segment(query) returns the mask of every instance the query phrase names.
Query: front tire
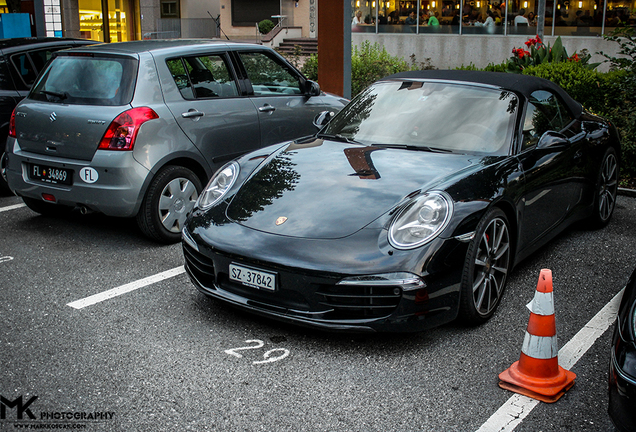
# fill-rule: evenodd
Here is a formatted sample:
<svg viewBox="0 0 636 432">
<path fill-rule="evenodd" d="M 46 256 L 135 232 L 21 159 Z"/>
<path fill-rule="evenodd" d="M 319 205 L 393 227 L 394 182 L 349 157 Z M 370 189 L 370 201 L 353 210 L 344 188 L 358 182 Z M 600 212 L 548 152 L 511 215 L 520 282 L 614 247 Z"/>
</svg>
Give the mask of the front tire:
<svg viewBox="0 0 636 432">
<path fill-rule="evenodd" d="M 595 190 L 593 213 L 589 220 L 591 229 L 598 229 L 607 225 L 612 217 L 615 208 L 618 188 L 619 165 L 617 155 L 615 149 L 611 147 L 606 151 L 602 160 Z"/>
<path fill-rule="evenodd" d="M 137 223 L 142 232 L 148 237 L 159 242 L 169 244 L 178 242 L 181 238 L 181 231 L 188 215 L 193 208 L 202 189 L 201 181 L 192 171 L 184 167 L 174 166 L 167 166 L 160 170 L 150 184 L 137 217 Z"/>
<path fill-rule="evenodd" d="M 487 321 L 494 313 L 500 302 L 506 286 L 508 274 L 512 266 L 512 259 L 509 224 L 505 213 L 497 208 L 492 208 L 481 219 L 469 246 L 464 267 L 461 287 L 459 319 L 469 325 L 478 325 Z"/>
</svg>

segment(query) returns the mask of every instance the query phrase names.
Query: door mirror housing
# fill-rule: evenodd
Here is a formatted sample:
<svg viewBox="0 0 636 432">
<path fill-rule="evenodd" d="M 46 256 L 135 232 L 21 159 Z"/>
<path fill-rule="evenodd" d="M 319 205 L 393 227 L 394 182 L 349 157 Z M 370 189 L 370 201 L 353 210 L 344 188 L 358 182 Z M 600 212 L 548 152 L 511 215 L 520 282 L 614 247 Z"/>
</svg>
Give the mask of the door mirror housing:
<svg viewBox="0 0 636 432">
<path fill-rule="evenodd" d="M 321 91 L 320 87 L 318 83 L 310 80 L 306 80 L 305 85 L 305 93 L 309 96 L 320 96 L 321 92 Z"/>
<path fill-rule="evenodd" d="M 552 131 L 548 131 L 543 134 L 539 140 L 537 147 L 539 149 L 555 149 L 561 147 L 567 146 L 570 142 L 566 136 L 560 133 Z"/>
</svg>

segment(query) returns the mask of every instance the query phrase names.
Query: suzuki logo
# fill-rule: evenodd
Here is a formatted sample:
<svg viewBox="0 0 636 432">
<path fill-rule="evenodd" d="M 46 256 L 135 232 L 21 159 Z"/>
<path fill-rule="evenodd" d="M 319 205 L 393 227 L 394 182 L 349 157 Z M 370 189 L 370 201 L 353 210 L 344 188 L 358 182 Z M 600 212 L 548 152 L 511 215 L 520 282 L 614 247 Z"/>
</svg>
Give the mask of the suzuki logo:
<svg viewBox="0 0 636 432">
<path fill-rule="evenodd" d="M 57 116 L 55 112 L 53 112 L 51 113 L 49 118 L 51 122 L 57 121 L 56 120 Z"/>
</svg>

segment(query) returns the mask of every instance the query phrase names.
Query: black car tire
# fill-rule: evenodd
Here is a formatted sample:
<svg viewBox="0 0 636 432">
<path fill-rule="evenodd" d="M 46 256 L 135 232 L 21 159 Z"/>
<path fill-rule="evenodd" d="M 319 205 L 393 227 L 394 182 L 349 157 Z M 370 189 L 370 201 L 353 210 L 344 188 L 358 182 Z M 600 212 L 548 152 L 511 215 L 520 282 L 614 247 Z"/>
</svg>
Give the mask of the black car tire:
<svg viewBox="0 0 636 432">
<path fill-rule="evenodd" d="M 618 189 L 619 163 L 616 151 L 612 146 L 605 151 L 600 167 L 594 194 L 593 214 L 589 219 L 589 227 L 593 229 L 598 229 L 607 225 L 611 218 L 615 208 Z"/>
<path fill-rule="evenodd" d="M 41 200 L 25 197 L 21 197 L 28 208 L 42 215 L 47 216 L 58 217 L 65 216 L 71 213 L 73 207 L 62 205 L 50 203 Z"/>
<path fill-rule="evenodd" d="M 3 151 L 0 155 L 0 195 L 8 195 L 12 194 L 6 180 L 6 156 Z"/>
<path fill-rule="evenodd" d="M 192 209 L 202 189 L 201 181 L 192 171 L 184 167 L 174 166 L 166 166 L 159 171 L 150 184 L 137 217 L 137 223 L 142 232 L 148 237 L 159 242 L 169 244 L 178 242 L 181 238 L 181 230 L 187 216 Z"/>
<path fill-rule="evenodd" d="M 467 325 L 478 325 L 487 321 L 494 313 L 499 304 L 505 289 L 508 274 L 512 266 L 512 260 L 509 223 L 504 212 L 498 208 L 490 208 L 482 218 L 478 224 L 473 238 L 470 243 L 467 254 L 462 277 L 459 312 L 459 319 Z"/>
</svg>

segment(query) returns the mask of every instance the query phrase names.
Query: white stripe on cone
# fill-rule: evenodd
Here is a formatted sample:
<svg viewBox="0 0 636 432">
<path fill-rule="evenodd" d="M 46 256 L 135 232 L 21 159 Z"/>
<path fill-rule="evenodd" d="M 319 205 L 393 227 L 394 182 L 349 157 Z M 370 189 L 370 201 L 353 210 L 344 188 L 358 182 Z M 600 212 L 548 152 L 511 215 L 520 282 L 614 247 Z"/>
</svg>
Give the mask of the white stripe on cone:
<svg viewBox="0 0 636 432">
<path fill-rule="evenodd" d="M 545 316 L 554 315 L 555 312 L 554 309 L 553 292 L 545 292 L 535 291 L 535 295 L 533 299 L 527 306 L 530 311 L 535 314 Z"/>
<path fill-rule="evenodd" d="M 528 356 L 537 359 L 551 359 L 558 356 L 558 347 L 557 336 L 546 337 L 531 335 L 526 331 L 523 343 L 522 350 L 523 353 Z"/>
</svg>

